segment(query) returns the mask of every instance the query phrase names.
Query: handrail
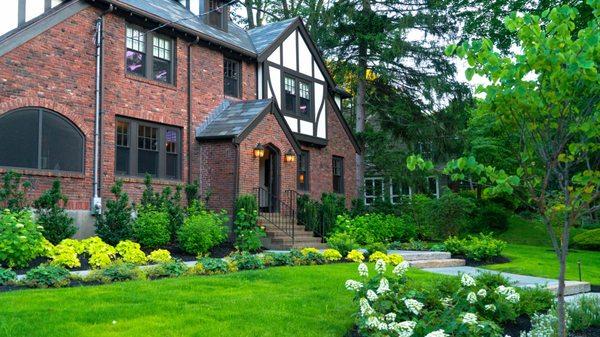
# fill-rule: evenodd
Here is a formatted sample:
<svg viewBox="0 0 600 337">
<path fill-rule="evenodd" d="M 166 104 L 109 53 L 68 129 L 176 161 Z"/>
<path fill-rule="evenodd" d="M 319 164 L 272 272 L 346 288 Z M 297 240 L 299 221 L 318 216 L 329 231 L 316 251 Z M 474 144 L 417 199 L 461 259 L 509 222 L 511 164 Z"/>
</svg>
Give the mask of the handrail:
<svg viewBox="0 0 600 337">
<path fill-rule="evenodd" d="M 258 206 L 258 216 L 267 221 L 273 226 L 280 230 L 292 239 L 292 246 L 295 242 L 295 229 L 297 218 L 295 208 L 281 199 L 279 196 L 272 194 L 263 187 L 256 187 L 254 190 L 257 198 Z"/>
<path fill-rule="evenodd" d="M 298 209 L 298 198 L 303 195 L 295 190 L 287 190 L 286 193 L 289 193 L 289 199 L 291 204 L 292 200 L 296 208 L 295 208 L 297 216 L 297 223 L 303 226 L 307 230 L 311 230 L 314 235 L 321 238 L 321 243 L 326 243 L 325 236 L 325 230 L 323 220 L 319 217 L 315 225 L 310 225 L 303 220 L 300 216 Z"/>
</svg>

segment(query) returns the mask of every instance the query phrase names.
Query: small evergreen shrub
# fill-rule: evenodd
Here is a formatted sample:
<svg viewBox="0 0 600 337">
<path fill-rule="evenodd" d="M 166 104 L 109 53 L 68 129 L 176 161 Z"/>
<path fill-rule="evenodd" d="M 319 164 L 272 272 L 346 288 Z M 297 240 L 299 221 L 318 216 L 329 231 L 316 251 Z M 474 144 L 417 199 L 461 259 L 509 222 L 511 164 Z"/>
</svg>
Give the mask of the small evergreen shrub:
<svg viewBox="0 0 600 337">
<path fill-rule="evenodd" d="M 140 248 L 140 244 L 127 240 L 118 243 L 115 248 L 117 252 L 122 258 L 123 262 L 137 265 L 141 265 L 147 263 L 147 258 L 144 252 Z"/>
<path fill-rule="evenodd" d="M 319 211 L 320 207 L 319 203 L 311 199 L 308 195 L 304 194 L 305 195 L 300 195 L 297 199 L 297 211 L 298 223 L 305 226 L 305 229 L 308 230 L 319 233 L 321 230 L 320 226 L 320 222 Z"/>
<path fill-rule="evenodd" d="M 244 194 L 246 195 L 241 195 L 236 199 L 235 206 L 235 210 L 236 214 L 242 209 L 244 209 L 246 213 L 251 214 L 255 211 L 258 211 L 258 207 L 257 203 L 256 196 L 255 196 L 251 194 Z"/>
<path fill-rule="evenodd" d="M 158 210 L 150 206 L 140 208 L 137 218 L 133 224 L 133 235 L 137 241 L 144 247 L 152 249 L 168 244 L 171 238 L 169 230 L 169 214 L 165 211 Z"/>
<path fill-rule="evenodd" d="M 554 305 L 555 295 L 546 288 L 544 287 L 525 287 L 518 290 L 519 291 L 521 298 L 518 309 L 518 315 L 526 315 L 530 317 L 537 313 L 545 313 Z"/>
<path fill-rule="evenodd" d="M 330 236 L 327 240 L 327 245 L 331 248 L 339 251 L 342 256 L 346 256 L 351 250 L 358 248 L 358 244 L 354 240 L 350 234 L 342 232 L 336 232 Z"/>
<path fill-rule="evenodd" d="M 184 222 L 183 226 L 178 230 L 178 238 L 181 248 L 188 253 L 198 255 L 207 253 L 211 248 L 220 244 L 226 240 L 227 236 L 227 228 L 224 226 L 228 219 L 224 211 L 220 213 L 216 213 L 204 210 L 200 210 L 190 215 Z"/>
<path fill-rule="evenodd" d="M 39 288 L 58 287 L 67 286 L 70 282 L 70 274 L 68 270 L 62 267 L 56 266 L 50 266 L 43 265 L 32 269 L 27 272 L 24 282 L 28 287 Z"/>
<path fill-rule="evenodd" d="M 63 207 L 68 202 L 68 198 L 61 192 L 61 185 L 59 180 L 55 180 L 51 188 L 43 193 L 33 204 L 36 209 L 37 219 L 37 223 L 43 227 L 43 236 L 52 243 L 57 244 L 64 239 L 72 237 L 77 232 L 77 227 L 73 225 L 74 220 L 69 216 Z"/>
<path fill-rule="evenodd" d="M 190 184 L 186 184 L 185 188 L 185 192 L 187 204 L 188 208 L 189 207 L 195 202 L 199 201 L 199 184 L 197 180 L 194 181 L 194 182 Z"/>
<path fill-rule="evenodd" d="M 0 286 L 1 286 L 14 283 L 16 281 L 17 275 L 16 273 L 9 269 L 6 269 L 0 268 Z"/>
<path fill-rule="evenodd" d="M 230 259 L 236 264 L 238 270 L 244 270 L 263 269 L 265 266 L 264 262 L 258 256 L 251 254 L 247 252 L 241 252 L 239 253 L 235 253 L 230 255 Z"/>
<path fill-rule="evenodd" d="M 600 228 L 598 229 L 587 230 L 580 233 L 573 237 L 573 242 L 575 247 L 582 249 L 600 251 Z"/>
<path fill-rule="evenodd" d="M 25 198 L 27 190 L 32 186 L 28 181 L 21 182 L 22 174 L 9 170 L 2 177 L 3 184 L 0 188 L 0 209 L 8 209 L 12 212 L 18 212 L 23 210 L 28 206 L 26 198 Z"/>
<path fill-rule="evenodd" d="M 9 268 L 16 267 L 25 267 L 32 260 L 44 253 L 44 243 L 41 231 L 42 227 L 35 224 L 32 219 L 31 213 L 25 210 L 16 212 L 6 209 L 0 212 L 0 265 L 8 266 Z"/>
<path fill-rule="evenodd" d="M 115 200 L 109 200 L 107 201 L 105 210 L 100 214 L 96 216 L 96 232 L 100 238 L 109 244 L 114 245 L 123 240 L 128 240 L 132 238 L 132 228 L 131 209 L 128 195 L 122 190 L 123 184 L 121 180 L 117 180 L 111 189 L 111 193 L 115 196 Z"/>
</svg>

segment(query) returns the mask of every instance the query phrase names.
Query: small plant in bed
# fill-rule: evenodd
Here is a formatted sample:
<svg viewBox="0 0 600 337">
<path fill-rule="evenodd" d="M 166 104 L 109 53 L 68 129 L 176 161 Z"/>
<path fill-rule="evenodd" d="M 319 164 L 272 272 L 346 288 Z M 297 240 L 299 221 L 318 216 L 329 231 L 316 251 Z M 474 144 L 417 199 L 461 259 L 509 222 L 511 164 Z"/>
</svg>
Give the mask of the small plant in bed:
<svg viewBox="0 0 600 337">
<path fill-rule="evenodd" d="M 0 268 L 0 286 L 8 285 L 12 284 L 16 281 L 16 277 L 17 277 L 16 273 L 9 269 L 6 269 Z"/>
<path fill-rule="evenodd" d="M 120 261 L 116 261 L 107 267 L 103 269 L 92 271 L 85 280 L 87 282 L 94 282 L 109 283 L 111 282 L 122 281 L 144 279 L 146 276 L 144 272 L 133 263 L 127 263 Z"/>
<path fill-rule="evenodd" d="M 262 269 L 266 266 L 263 260 L 257 256 L 246 252 L 240 252 L 238 253 L 234 253 L 230 255 L 230 259 L 235 263 L 238 270 L 245 270 Z"/>
<path fill-rule="evenodd" d="M 163 262 L 156 266 L 149 268 L 146 272 L 148 278 L 153 279 L 174 277 L 178 277 L 186 273 L 189 268 L 185 263 L 179 260 L 171 260 L 173 261 Z"/>
<path fill-rule="evenodd" d="M 490 234 L 479 233 L 481 234 L 474 236 L 471 235 L 463 239 L 453 236 L 448 238 L 444 243 L 445 247 L 451 254 L 456 255 L 463 256 L 470 260 L 478 262 L 485 262 L 490 261 L 501 256 L 502 251 L 506 248 L 506 242 L 496 239 Z"/>
<path fill-rule="evenodd" d="M 27 272 L 25 277 L 24 284 L 29 287 L 37 288 L 60 287 L 67 286 L 70 282 L 70 274 L 68 270 L 62 267 L 58 266 L 47 265 L 43 265 L 30 270 Z"/>
</svg>

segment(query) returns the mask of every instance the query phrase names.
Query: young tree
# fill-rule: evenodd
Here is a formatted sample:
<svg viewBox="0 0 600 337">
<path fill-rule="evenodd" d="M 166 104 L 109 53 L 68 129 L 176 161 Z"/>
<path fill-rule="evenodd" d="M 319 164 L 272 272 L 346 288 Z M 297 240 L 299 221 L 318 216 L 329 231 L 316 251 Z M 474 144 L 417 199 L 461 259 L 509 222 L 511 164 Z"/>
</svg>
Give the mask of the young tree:
<svg viewBox="0 0 600 337">
<path fill-rule="evenodd" d="M 512 192 L 514 188 L 521 189 L 544 221 L 559 263 L 557 305 L 559 320 L 558 332 L 561 337 L 567 337 L 564 296 L 566 264 L 569 248 L 569 231 L 584 214 L 600 210 L 600 108 L 600 0 L 587 0 L 595 16 L 581 29 L 577 31 L 578 10 L 572 7 L 564 6 L 545 11 L 539 16 L 528 14 L 521 16 L 514 14 L 505 20 L 507 29 L 516 35 L 521 52 L 507 57 L 494 50 L 492 41 L 487 39 L 450 47 L 447 52 L 468 60 L 470 67 L 466 71 L 467 79 L 476 74 L 489 78 L 491 85 L 477 89 L 486 95 L 478 104 L 478 113 L 496 121 L 505 130 L 511 130 L 517 140 L 510 160 L 516 164 L 513 175 L 479 163 L 472 157 L 450 161 L 444 171 L 456 180 L 464 179 L 467 174 L 479 175 L 481 184 L 488 184 L 485 193 Z M 409 168 L 432 168 L 431 164 L 416 156 L 407 161 Z"/>
</svg>

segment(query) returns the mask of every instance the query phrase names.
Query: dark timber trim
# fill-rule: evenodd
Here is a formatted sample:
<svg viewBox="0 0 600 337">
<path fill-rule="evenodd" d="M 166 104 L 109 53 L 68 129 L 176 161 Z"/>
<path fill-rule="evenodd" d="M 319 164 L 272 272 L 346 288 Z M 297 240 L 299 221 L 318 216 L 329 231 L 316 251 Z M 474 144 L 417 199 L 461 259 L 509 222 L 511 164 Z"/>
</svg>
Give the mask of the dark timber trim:
<svg viewBox="0 0 600 337">
<path fill-rule="evenodd" d="M 294 135 L 300 143 L 305 143 L 311 146 L 321 148 L 327 146 L 329 140 L 325 139 L 316 137 L 304 134 L 298 133 L 294 133 Z"/>
</svg>

